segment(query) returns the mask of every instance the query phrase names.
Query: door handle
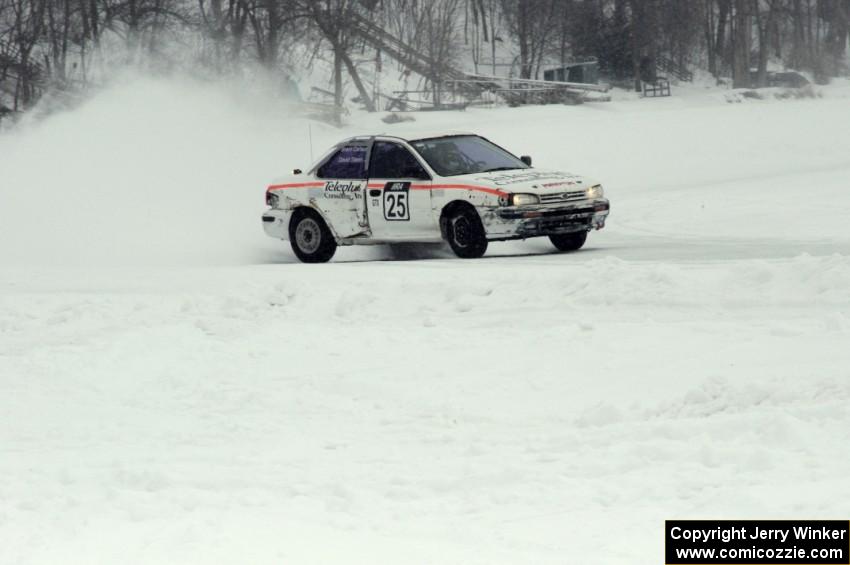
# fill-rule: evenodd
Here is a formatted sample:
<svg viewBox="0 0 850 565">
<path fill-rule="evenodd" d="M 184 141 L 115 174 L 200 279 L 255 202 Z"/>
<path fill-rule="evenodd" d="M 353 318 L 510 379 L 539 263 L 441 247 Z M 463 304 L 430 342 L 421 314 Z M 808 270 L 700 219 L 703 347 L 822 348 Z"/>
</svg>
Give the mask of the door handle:
<svg viewBox="0 0 850 565">
<path fill-rule="evenodd" d="M 369 194 L 369 195 L 373 197 L 377 197 L 381 195 L 381 190 L 379 189 L 370 189 Z"/>
</svg>

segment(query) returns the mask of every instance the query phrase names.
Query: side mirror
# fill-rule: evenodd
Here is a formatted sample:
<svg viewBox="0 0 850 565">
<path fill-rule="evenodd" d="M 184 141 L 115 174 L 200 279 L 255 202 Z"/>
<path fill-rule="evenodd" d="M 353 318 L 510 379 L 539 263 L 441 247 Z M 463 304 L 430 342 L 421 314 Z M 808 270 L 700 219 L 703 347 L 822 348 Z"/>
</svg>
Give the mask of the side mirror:
<svg viewBox="0 0 850 565">
<path fill-rule="evenodd" d="M 531 156 L 525 155 L 520 157 L 520 160 L 528 166 L 531 167 L 532 165 L 532 160 Z"/>
<path fill-rule="evenodd" d="M 302 170 L 298 168 L 294 169 L 293 170 L 293 174 L 296 175 L 302 174 Z"/>
<path fill-rule="evenodd" d="M 402 171 L 401 178 L 408 178 L 420 180 L 430 180 L 429 176 L 426 172 L 419 168 L 409 168 Z"/>
</svg>

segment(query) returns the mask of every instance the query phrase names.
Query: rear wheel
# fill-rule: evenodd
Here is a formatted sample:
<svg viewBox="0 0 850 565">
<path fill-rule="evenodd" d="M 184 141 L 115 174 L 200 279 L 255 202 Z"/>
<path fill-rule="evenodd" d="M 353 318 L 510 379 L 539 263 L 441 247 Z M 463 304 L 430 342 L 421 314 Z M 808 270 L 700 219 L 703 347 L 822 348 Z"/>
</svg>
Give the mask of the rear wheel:
<svg viewBox="0 0 850 565">
<path fill-rule="evenodd" d="M 573 233 L 552 235 L 549 237 L 554 246 L 561 251 L 574 251 L 580 249 L 586 241 L 587 237 L 587 232 L 582 231 Z"/>
<path fill-rule="evenodd" d="M 470 206 L 462 206 L 456 208 L 447 214 L 445 218 L 445 234 L 449 244 L 456 255 L 461 258 L 478 258 L 484 255 L 488 246 L 485 231 L 477 212 Z"/>
<path fill-rule="evenodd" d="M 293 214 L 289 227 L 289 234 L 292 250 L 301 261 L 307 263 L 320 263 L 329 261 L 335 253 L 337 246 L 333 236 L 325 222 L 317 212 L 307 208 L 298 208 Z"/>
</svg>

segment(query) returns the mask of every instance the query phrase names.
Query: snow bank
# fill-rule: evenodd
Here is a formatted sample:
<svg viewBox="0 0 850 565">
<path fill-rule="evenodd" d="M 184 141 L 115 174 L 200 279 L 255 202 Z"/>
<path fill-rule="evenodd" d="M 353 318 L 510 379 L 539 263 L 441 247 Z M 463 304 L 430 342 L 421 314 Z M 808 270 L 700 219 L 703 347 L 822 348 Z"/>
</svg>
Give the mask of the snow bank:
<svg viewBox="0 0 850 565">
<path fill-rule="evenodd" d="M 257 563 L 395 563 L 415 557 L 431 563 L 479 563 L 650 562 L 661 554 L 659 533 L 666 517 L 835 515 L 849 495 L 848 472 L 848 338 L 850 265 L 846 255 L 724 262 L 629 261 L 587 253 L 506 257 L 470 262 L 447 260 L 331 264 L 317 268 L 289 265 L 123 271 L 60 271 L 60 277 L 23 275 L 1 277 L 0 410 L 12 424 L 0 432 L 4 448 L 0 561 L 23 563 L 161 562 L 230 563 L 248 558 Z"/>
</svg>

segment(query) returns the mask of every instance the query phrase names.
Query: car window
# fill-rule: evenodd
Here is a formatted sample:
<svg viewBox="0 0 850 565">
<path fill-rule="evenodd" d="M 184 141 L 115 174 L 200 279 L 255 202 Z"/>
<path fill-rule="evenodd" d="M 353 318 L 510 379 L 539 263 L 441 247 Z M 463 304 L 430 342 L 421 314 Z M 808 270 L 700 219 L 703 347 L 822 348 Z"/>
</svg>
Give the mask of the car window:
<svg viewBox="0 0 850 565">
<path fill-rule="evenodd" d="M 318 169 L 317 174 L 319 178 L 342 179 L 365 179 L 366 175 L 366 146 L 360 145 L 355 145 L 351 146 L 345 146 L 338 151 L 323 165 Z"/>
<path fill-rule="evenodd" d="M 412 146 L 440 176 L 451 176 L 505 170 L 524 169 L 529 167 L 518 158 L 490 142 L 478 136 L 451 136 L 439 138 L 425 139 L 411 142 Z"/>
<path fill-rule="evenodd" d="M 373 144 L 370 162 L 369 174 L 370 178 L 389 179 L 427 179 L 430 177 L 414 156 L 404 147 L 396 143 L 382 141 L 378 141 Z"/>
</svg>

